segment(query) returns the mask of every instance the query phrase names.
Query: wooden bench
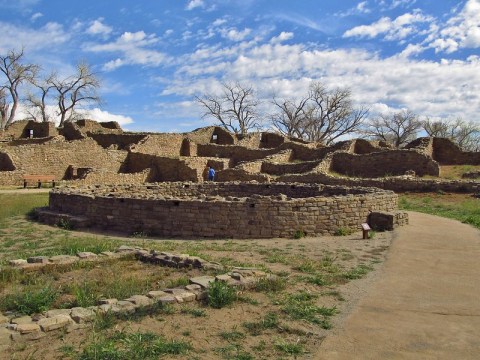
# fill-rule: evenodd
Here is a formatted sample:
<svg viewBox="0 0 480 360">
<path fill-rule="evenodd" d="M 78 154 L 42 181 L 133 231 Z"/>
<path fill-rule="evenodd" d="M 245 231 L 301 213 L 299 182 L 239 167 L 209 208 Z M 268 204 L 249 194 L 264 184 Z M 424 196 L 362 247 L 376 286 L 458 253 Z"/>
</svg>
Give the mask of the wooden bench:
<svg viewBox="0 0 480 360">
<path fill-rule="evenodd" d="M 363 235 L 363 239 L 368 239 L 369 237 L 369 232 L 371 229 L 369 225 L 367 224 L 369 223 L 363 223 L 361 224 Z"/>
<path fill-rule="evenodd" d="M 55 176 L 53 175 L 24 175 L 23 178 L 23 182 L 24 188 L 26 188 L 29 182 L 36 182 L 38 188 L 41 188 L 43 182 L 50 182 L 51 184 L 54 189 L 56 185 L 55 180 Z"/>
</svg>

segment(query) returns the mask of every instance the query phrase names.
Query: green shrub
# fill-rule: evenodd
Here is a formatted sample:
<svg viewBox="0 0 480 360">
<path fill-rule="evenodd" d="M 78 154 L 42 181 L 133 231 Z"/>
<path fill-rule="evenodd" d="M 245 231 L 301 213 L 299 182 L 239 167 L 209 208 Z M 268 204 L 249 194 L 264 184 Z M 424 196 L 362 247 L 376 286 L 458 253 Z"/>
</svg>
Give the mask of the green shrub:
<svg viewBox="0 0 480 360">
<path fill-rule="evenodd" d="M 231 286 L 222 281 L 216 281 L 211 283 L 208 289 L 208 305 L 214 308 L 219 309 L 229 305 L 233 303 L 237 298 L 237 294 L 235 289 Z"/>
<path fill-rule="evenodd" d="M 294 234 L 294 239 L 299 239 L 305 237 L 306 235 L 303 230 L 297 230 Z"/>
</svg>

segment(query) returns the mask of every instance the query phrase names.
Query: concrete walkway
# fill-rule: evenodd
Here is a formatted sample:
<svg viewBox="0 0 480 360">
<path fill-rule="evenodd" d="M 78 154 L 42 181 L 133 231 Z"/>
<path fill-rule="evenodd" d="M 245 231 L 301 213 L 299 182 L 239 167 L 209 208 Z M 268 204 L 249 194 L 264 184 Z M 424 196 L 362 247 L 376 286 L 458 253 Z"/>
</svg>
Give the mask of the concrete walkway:
<svg viewBox="0 0 480 360">
<path fill-rule="evenodd" d="M 395 231 L 394 239 L 381 274 L 368 293 L 347 318 L 342 329 L 333 333 L 326 338 L 313 358 L 320 359 L 480 359 L 480 231 L 472 227 L 456 221 L 418 213 L 410 212 L 410 224 Z"/>
</svg>

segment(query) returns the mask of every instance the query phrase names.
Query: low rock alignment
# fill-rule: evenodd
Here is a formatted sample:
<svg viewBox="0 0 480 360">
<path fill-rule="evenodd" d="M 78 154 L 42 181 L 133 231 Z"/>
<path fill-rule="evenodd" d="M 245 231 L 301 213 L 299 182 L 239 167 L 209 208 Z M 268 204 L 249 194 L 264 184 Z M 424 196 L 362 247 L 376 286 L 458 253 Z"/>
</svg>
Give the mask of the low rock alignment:
<svg viewBox="0 0 480 360">
<path fill-rule="evenodd" d="M 131 234 L 137 231 L 156 236 L 191 238 L 260 238 L 293 237 L 296 232 L 300 231 L 309 236 L 318 236 L 336 233 L 339 229 L 358 230 L 360 224 L 367 221 L 367 217 L 371 211 L 395 211 L 397 207 L 398 197 L 394 192 L 375 188 L 345 187 L 313 184 L 283 183 L 262 184 L 253 182 L 247 183 L 180 183 L 159 183 L 138 185 L 94 186 L 79 188 L 66 188 L 56 189 L 50 192 L 49 208 L 38 211 L 40 221 L 56 224 L 61 218 L 63 222 L 77 221 L 84 226 L 97 227 Z"/>
<path fill-rule="evenodd" d="M 69 309 L 51 309 L 41 314 L 30 315 L 0 314 L 0 349 L 10 346 L 11 342 L 23 342 L 37 340 L 56 330 L 63 330 L 69 332 L 91 326 L 90 324 L 100 314 L 110 313 L 115 314 L 124 314 L 133 313 L 139 309 L 168 304 L 178 304 L 197 301 L 202 301 L 208 299 L 208 288 L 212 282 L 221 281 L 240 290 L 246 290 L 254 288 L 258 281 L 275 279 L 274 275 L 268 274 L 258 269 L 234 267 L 227 273 L 215 276 L 202 276 L 191 278 L 188 286 L 159 290 L 154 290 L 145 295 L 134 295 L 126 299 L 101 299 L 96 306 L 85 307 L 76 307 Z M 218 270 L 224 270 L 221 265 L 209 262 L 197 257 L 192 257 L 187 254 L 155 253 L 144 249 L 122 246 L 114 252 L 103 255 L 106 256 L 122 256 L 134 253 L 139 260 L 153 262 L 163 266 L 183 267 L 187 266 Z M 46 266 L 53 263 L 67 264 L 75 261 L 96 259 L 96 254 L 88 253 L 80 253 L 75 256 L 60 255 L 54 258 L 40 257 L 43 261 L 29 262 L 23 259 L 13 260 L 9 263 L 14 266 L 24 267 L 28 262 L 39 266 Z M 84 254 L 93 254 L 88 256 Z"/>
</svg>

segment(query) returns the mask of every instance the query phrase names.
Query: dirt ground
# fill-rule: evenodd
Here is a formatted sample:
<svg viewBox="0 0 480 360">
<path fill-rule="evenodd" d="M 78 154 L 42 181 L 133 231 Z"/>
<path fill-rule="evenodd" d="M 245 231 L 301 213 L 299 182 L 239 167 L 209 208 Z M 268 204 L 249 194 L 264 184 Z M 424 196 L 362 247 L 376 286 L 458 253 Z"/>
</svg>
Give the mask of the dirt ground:
<svg viewBox="0 0 480 360">
<path fill-rule="evenodd" d="M 193 348 L 187 355 L 164 357 L 180 359 L 241 359 L 241 354 L 250 354 L 252 359 L 281 359 L 285 358 L 315 359 L 315 354 L 325 337 L 335 329 L 341 328 L 344 320 L 368 291 L 380 272 L 393 236 L 392 232 L 376 233 L 372 239 L 362 240 L 361 230 L 348 236 L 292 239 L 232 240 L 205 240 L 201 241 L 112 238 L 122 243 L 141 246 L 145 248 L 195 254 L 223 264 L 227 269 L 233 266 L 259 267 L 286 280 L 286 289 L 277 292 L 245 291 L 240 294 L 242 300 L 222 309 L 214 309 L 202 303 L 176 304 L 172 310 L 136 319 L 118 322 L 110 329 L 98 331 L 92 324 L 81 330 L 53 332 L 36 341 L 16 342 L 8 352 L 9 359 L 57 359 L 74 358 L 88 345 L 115 331 L 150 332 L 163 335 L 168 339 L 189 342 Z M 130 260 L 120 263 L 100 263 L 94 267 L 63 272 L 55 277 L 58 285 L 87 280 L 102 282 L 105 278 L 126 276 L 146 279 L 150 289 L 163 289 L 180 277 L 191 277 L 203 274 L 200 270 L 185 270 L 167 269 Z M 306 293 L 315 295 L 314 305 L 319 307 L 336 308 L 337 312 L 330 320 L 333 329 L 325 329 L 307 319 L 294 319 L 284 311 L 285 298 L 299 293 Z M 273 328 L 265 329 L 256 334 L 249 333 L 246 323 L 259 322 L 269 313 L 277 314 L 280 322 Z M 316 275 L 329 275 L 335 275 L 335 281 L 328 285 L 316 285 L 306 280 Z M 356 268 L 360 263 L 367 266 L 366 274 L 347 278 L 343 275 Z M 301 346 L 301 352 L 291 353 L 281 349 L 281 344 L 296 344 Z M 37 223 L 36 228 L 44 230 L 50 228 Z M 90 236 L 85 233 L 73 232 L 74 236 Z M 193 310 L 199 310 L 203 316 L 194 316 Z M 7 286 L 2 293 L 10 292 Z M 238 334 L 235 338 L 227 334 Z"/>
</svg>

